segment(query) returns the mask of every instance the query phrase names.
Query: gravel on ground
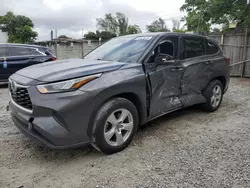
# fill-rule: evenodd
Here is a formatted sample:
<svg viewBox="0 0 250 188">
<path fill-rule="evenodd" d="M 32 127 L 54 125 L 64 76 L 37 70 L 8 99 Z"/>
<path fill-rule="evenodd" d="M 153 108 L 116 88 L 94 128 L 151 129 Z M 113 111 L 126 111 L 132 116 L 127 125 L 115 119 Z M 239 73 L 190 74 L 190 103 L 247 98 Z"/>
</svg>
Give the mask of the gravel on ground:
<svg viewBox="0 0 250 188">
<path fill-rule="evenodd" d="M 62 151 L 53 151 L 39 147 L 19 132 L 12 122 L 9 113 L 5 110 L 9 100 L 7 87 L 0 86 L 0 188 L 42 188 L 46 187 L 57 188 L 78 188 L 107 187 L 114 188 L 145 187 L 219 187 L 233 187 L 237 188 L 250 187 L 250 79 L 242 79 L 232 78 L 229 90 L 225 95 L 219 111 L 212 113 L 206 113 L 195 107 L 186 109 L 166 115 L 149 123 L 140 129 L 129 147 L 122 152 L 108 156 L 98 152 L 91 148 L 84 148 Z"/>
</svg>

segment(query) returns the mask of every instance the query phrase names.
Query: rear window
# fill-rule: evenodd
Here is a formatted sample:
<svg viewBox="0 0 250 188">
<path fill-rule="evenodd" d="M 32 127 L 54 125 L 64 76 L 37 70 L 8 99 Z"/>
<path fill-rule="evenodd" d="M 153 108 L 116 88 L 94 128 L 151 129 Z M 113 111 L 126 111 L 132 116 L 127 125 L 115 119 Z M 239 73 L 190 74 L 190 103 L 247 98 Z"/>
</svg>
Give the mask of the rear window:
<svg viewBox="0 0 250 188">
<path fill-rule="evenodd" d="M 50 55 L 54 56 L 55 55 L 51 52 L 52 51 L 47 48 L 40 48 L 39 51 L 41 51 L 47 55 L 49 56 Z"/>
<path fill-rule="evenodd" d="M 38 49 L 33 48 L 35 49 L 30 49 L 32 54 L 38 56 L 45 55 L 43 54 L 42 53 L 38 51 Z"/>
<path fill-rule="evenodd" d="M 4 47 L 0 47 L 0 57 L 5 57 L 6 55 L 6 48 Z"/>
<path fill-rule="evenodd" d="M 215 54 L 219 51 L 219 47 L 211 41 L 208 41 L 207 44 L 207 53 L 208 55 Z"/>
<path fill-rule="evenodd" d="M 19 47 L 8 47 L 8 56 L 23 56 L 32 55 L 30 50 L 29 48 Z"/>
</svg>

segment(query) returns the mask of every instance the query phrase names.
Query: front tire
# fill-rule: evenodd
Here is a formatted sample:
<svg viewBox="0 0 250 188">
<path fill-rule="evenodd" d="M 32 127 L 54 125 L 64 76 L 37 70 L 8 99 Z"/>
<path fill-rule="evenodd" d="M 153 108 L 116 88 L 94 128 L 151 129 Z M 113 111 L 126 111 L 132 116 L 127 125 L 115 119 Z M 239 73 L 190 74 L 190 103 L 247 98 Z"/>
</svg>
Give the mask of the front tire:
<svg viewBox="0 0 250 188">
<path fill-rule="evenodd" d="M 111 100 L 106 103 L 99 109 L 94 122 L 92 137 L 92 145 L 97 149 L 102 152 L 106 154 L 110 154 L 118 152 L 126 148 L 130 143 L 133 137 L 137 130 L 138 126 L 138 113 L 136 108 L 131 101 L 123 98 L 116 98 Z"/>
<path fill-rule="evenodd" d="M 223 87 L 222 83 L 218 80 L 214 80 L 210 82 L 203 92 L 203 95 L 206 99 L 206 103 L 202 105 L 203 109 L 207 111 L 212 112 L 216 111 L 219 107 L 222 101 L 223 97 Z"/>
</svg>

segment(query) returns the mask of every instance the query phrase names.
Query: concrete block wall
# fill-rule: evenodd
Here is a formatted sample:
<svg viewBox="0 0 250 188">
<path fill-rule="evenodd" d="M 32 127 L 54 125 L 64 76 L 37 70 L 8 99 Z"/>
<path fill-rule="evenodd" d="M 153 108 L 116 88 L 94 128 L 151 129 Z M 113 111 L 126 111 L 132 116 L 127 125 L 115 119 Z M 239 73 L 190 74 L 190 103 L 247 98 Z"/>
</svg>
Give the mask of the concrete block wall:
<svg viewBox="0 0 250 188">
<path fill-rule="evenodd" d="M 61 43 L 49 45 L 48 44 L 48 48 L 56 55 L 57 53 L 57 59 L 64 59 L 77 58 L 81 58 L 83 54 L 84 55 L 85 55 L 100 45 L 99 44 L 98 42 L 91 42 L 91 45 L 89 45 L 85 40 L 82 44 L 82 42 L 72 43 Z"/>
</svg>

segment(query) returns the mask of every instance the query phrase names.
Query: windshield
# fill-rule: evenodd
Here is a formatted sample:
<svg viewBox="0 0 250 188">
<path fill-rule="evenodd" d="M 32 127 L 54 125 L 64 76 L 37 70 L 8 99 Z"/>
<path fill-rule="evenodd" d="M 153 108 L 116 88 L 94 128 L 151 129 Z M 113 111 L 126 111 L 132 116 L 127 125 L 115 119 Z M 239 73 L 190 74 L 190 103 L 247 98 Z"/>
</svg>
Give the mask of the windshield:
<svg viewBox="0 0 250 188">
<path fill-rule="evenodd" d="M 131 37 L 120 37 L 112 39 L 99 47 L 84 57 L 85 59 L 104 60 L 110 61 L 127 62 L 136 62 L 142 53 L 146 48 L 152 39 L 152 37 L 151 36 L 137 37 L 133 37 L 129 36 Z"/>
</svg>

